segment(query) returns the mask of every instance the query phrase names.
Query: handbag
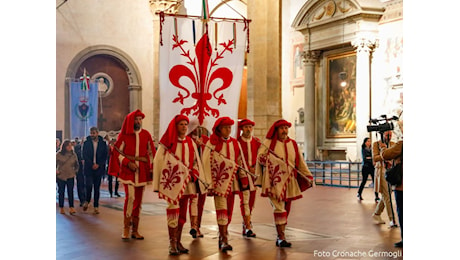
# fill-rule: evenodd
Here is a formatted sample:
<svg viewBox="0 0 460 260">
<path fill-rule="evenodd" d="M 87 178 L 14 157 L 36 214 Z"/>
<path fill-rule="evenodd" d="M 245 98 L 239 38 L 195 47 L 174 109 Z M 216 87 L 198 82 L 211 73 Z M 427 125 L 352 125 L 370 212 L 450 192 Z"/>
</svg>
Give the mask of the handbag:
<svg viewBox="0 0 460 260">
<path fill-rule="evenodd" d="M 402 183 L 403 175 L 403 167 L 402 154 L 402 150 L 401 153 L 401 162 L 386 170 L 385 175 L 385 179 L 389 184 L 398 186 L 399 185 Z"/>
</svg>

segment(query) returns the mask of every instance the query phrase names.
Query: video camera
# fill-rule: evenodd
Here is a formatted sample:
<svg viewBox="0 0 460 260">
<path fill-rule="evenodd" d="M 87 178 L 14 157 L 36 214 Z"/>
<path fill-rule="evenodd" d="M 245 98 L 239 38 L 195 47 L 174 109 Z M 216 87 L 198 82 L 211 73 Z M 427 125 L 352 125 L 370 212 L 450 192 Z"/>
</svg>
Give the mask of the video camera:
<svg viewBox="0 0 460 260">
<path fill-rule="evenodd" d="M 374 119 L 370 119 L 369 121 L 370 125 L 367 126 L 367 131 L 370 132 L 379 132 L 381 133 L 395 129 L 392 121 L 394 120 L 396 121 L 400 119 L 396 116 L 389 118 L 388 119 L 386 115 L 381 115 L 380 118 Z"/>
</svg>

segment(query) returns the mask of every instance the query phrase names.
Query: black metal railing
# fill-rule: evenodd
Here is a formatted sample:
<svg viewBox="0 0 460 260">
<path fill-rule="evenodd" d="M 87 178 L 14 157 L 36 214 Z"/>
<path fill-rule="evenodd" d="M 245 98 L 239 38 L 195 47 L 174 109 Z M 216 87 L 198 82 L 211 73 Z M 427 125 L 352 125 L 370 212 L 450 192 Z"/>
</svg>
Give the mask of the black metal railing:
<svg viewBox="0 0 460 260">
<path fill-rule="evenodd" d="M 332 161 L 306 161 L 309 168 L 314 177 L 315 183 L 317 185 L 333 186 L 353 188 L 359 187 L 360 183 L 362 179 L 361 172 L 362 166 L 361 162 Z M 369 176 L 369 183 L 373 182 Z"/>
</svg>

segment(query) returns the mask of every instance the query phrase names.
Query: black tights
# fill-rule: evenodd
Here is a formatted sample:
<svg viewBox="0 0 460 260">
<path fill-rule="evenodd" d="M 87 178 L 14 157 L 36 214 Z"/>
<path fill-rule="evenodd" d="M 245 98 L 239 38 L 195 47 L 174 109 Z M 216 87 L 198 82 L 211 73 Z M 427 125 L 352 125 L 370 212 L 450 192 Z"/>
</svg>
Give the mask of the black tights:
<svg viewBox="0 0 460 260">
<path fill-rule="evenodd" d="M 363 166 L 362 171 L 362 176 L 363 178 L 361 182 L 360 186 L 358 190 L 358 194 L 361 195 L 363 190 L 365 186 L 369 175 L 371 175 L 372 181 L 374 181 L 374 169 L 369 167 Z M 374 192 L 375 196 L 375 198 L 378 198 L 378 193 L 376 192 Z"/>
</svg>

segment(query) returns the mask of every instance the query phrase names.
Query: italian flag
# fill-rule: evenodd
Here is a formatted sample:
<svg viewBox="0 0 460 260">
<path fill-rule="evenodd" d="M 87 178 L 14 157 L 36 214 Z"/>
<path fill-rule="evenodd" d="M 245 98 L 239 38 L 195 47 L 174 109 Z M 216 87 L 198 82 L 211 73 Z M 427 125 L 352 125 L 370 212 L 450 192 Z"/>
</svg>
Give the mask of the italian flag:
<svg viewBox="0 0 460 260">
<path fill-rule="evenodd" d="M 209 19 L 209 14 L 208 1 L 206 0 L 202 0 L 202 6 L 203 4 L 202 13 L 202 19 L 205 20 Z"/>
<path fill-rule="evenodd" d="M 84 74 L 80 77 L 81 83 L 81 89 L 82 91 L 86 91 L 90 89 L 89 83 L 90 79 L 90 77 L 91 76 L 87 75 L 86 68 L 84 70 Z"/>
</svg>

